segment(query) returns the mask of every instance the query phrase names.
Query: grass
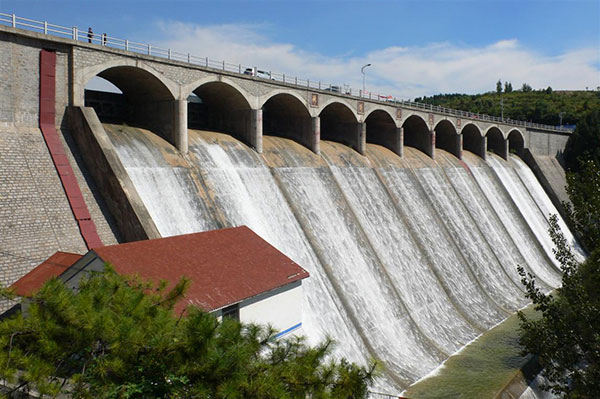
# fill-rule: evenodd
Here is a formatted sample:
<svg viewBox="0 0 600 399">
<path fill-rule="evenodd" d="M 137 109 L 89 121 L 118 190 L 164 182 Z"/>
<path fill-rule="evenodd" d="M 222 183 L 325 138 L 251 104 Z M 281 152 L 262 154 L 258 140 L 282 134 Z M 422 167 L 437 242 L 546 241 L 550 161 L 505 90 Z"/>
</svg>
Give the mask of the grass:
<svg viewBox="0 0 600 399">
<path fill-rule="evenodd" d="M 405 392 L 404 396 L 411 399 L 440 398 L 449 399 L 453 398 L 468 399 L 492 399 L 513 379 L 516 374 L 532 360 L 530 355 L 521 356 L 521 348 L 518 343 L 519 333 L 519 318 L 514 314 L 498 325 L 485 333 L 457 354 L 449 358 L 437 374 L 422 380 L 412 386 Z M 529 317 L 533 317 L 535 313 L 531 306 L 523 311 Z"/>
</svg>

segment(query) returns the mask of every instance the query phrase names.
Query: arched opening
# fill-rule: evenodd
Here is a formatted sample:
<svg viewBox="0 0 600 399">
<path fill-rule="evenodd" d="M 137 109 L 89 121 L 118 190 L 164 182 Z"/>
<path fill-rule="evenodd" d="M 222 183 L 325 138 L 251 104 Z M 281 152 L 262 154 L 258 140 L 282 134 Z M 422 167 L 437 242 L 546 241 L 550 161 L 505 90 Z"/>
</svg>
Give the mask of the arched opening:
<svg viewBox="0 0 600 399">
<path fill-rule="evenodd" d="M 244 96 L 235 88 L 228 84 L 221 82 L 208 82 L 196 88 L 188 98 L 188 128 L 226 133 L 244 141 L 249 142 L 247 137 L 252 119 L 250 114 L 251 108 Z"/>
<path fill-rule="evenodd" d="M 514 153 L 520 156 L 524 155 L 523 154 L 524 148 L 524 139 L 520 131 L 515 129 L 510 132 L 508 136 L 508 140 L 509 150 L 510 153 Z"/>
<path fill-rule="evenodd" d="M 463 128 L 461 133 L 463 137 L 463 150 L 469 151 L 478 155 L 485 160 L 485 154 L 486 148 L 485 141 L 485 137 L 482 136 L 480 131 L 478 127 L 473 124 L 466 124 Z"/>
<path fill-rule="evenodd" d="M 404 133 L 404 146 L 409 146 L 417 148 L 429 156 L 433 156 L 432 135 L 425 121 L 420 117 L 416 115 L 412 115 L 403 123 Z"/>
<path fill-rule="evenodd" d="M 146 70 L 130 66 L 118 66 L 109 68 L 97 74 L 97 78 L 92 78 L 86 85 L 84 96 L 85 105 L 94 108 L 101 122 L 118 124 L 123 123 L 151 130 L 173 143 L 174 125 L 174 98 L 169 89 L 156 77 Z"/>
<path fill-rule="evenodd" d="M 391 116 L 386 112 L 382 110 L 375 110 L 369 114 L 365 121 L 366 127 L 366 142 L 381 145 L 389 149 L 397 154 L 401 153 L 400 135 L 395 123 Z"/>
<path fill-rule="evenodd" d="M 447 120 L 443 120 L 438 123 L 434 129 L 436 137 L 435 142 L 436 147 L 447 151 L 451 153 L 460 159 L 462 158 L 461 149 L 460 136 L 451 122 Z"/>
<path fill-rule="evenodd" d="M 107 123 L 123 123 L 126 119 L 126 106 L 124 97 L 122 91 L 109 81 L 98 76 L 96 76 L 89 80 L 85 88 L 84 96 L 85 102 L 85 106 L 94 108 L 95 111 L 100 120 Z"/>
<path fill-rule="evenodd" d="M 361 127 L 352 111 L 345 105 L 341 103 L 335 102 L 325 107 L 320 114 L 320 136 L 322 140 L 329 140 L 339 142 L 360 151 Z"/>
<path fill-rule="evenodd" d="M 282 93 L 269 98 L 264 104 L 262 108 L 263 112 L 263 135 L 268 135 L 282 137 L 291 139 L 310 148 L 309 141 L 311 131 L 311 117 L 305 105 L 297 98 L 289 94 Z"/>
<path fill-rule="evenodd" d="M 491 127 L 486 134 L 487 138 L 487 150 L 492 152 L 498 155 L 504 159 L 508 159 L 508 150 L 507 143 L 503 136 L 501 131 L 496 127 Z"/>
</svg>

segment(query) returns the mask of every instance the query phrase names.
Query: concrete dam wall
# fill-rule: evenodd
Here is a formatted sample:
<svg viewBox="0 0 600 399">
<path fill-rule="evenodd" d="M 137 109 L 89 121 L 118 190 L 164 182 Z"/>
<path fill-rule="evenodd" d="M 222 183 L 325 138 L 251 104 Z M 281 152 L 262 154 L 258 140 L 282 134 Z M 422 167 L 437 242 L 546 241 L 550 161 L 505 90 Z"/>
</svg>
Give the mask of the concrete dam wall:
<svg viewBox="0 0 600 399">
<path fill-rule="evenodd" d="M 189 130 L 189 153 L 185 155 L 156 131 L 120 124 L 101 124 L 92 108 L 70 107 L 76 94 L 72 84 L 77 50 L 67 40 L 53 41 L 23 33 L 0 31 L 0 283 L 7 286 L 57 250 L 84 253 L 86 248 L 38 126 L 39 116 L 39 55 L 42 48 L 56 51 L 56 129 L 103 244 L 243 225 L 248 226 L 311 273 L 305 284 L 303 331 L 312 342 L 330 335 L 338 341 L 338 353 L 362 364 L 373 358 L 381 362 L 384 373 L 375 390 L 396 393 L 436 368 L 447 357 L 526 303 L 515 271 L 518 263 L 537 276 L 545 290 L 558 286 L 561 277 L 553 258 L 548 233 L 548 214 L 557 212 L 529 168 L 514 154 L 506 161 L 488 151 L 481 136 L 465 147 L 462 160 L 448 152 L 440 131 L 435 161 L 406 141 L 402 157 L 394 154 L 375 125 L 364 122 L 367 137 L 375 137 L 364 146 L 364 156 L 345 145 L 321 138 L 319 155 L 293 140 L 273 136 L 283 124 L 269 126 L 262 138 L 262 155 L 231 135 L 200 130 Z M 526 144 L 543 149 L 544 155 L 552 156 L 566 138 L 553 135 L 537 143 L 533 133 L 526 133 Z M 84 43 L 86 56 L 79 59 L 98 63 L 113 55 L 107 50 L 102 54 Z M 485 161 L 468 149 L 488 156 Z M 168 67 L 155 61 L 152 68 Z"/>
<path fill-rule="evenodd" d="M 406 147 L 403 159 L 380 145 L 368 144 L 365 157 L 345 145 L 323 140 L 320 156 L 289 139 L 265 136 L 261 155 L 230 135 L 190 129 L 189 154 L 184 157 L 160 136 L 142 128 L 106 123 L 99 126 L 112 145 L 146 212 L 162 237 L 245 224 L 312 273 L 305 285 L 303 331 L 312 342 L 329 335 L 339 341 L 338 353 L 360 363 L 377 358 L 383 366 L 384 374 L 377 387 L 380 391 L 396 393 L 436 368 L 444 359 L 527 303 L 515 269 L 518 263 L 537 276 L 545 290 L 559 286 L 561 276 L 553 258 L 548 230 L 548 214 L 557 212 L 528 167 L 515 155 L 507 162 L 489 152 L 487 162 L 466 151 L 463 162 L 441 150 L 435 161 L 416 149 Z"/>
</svg>

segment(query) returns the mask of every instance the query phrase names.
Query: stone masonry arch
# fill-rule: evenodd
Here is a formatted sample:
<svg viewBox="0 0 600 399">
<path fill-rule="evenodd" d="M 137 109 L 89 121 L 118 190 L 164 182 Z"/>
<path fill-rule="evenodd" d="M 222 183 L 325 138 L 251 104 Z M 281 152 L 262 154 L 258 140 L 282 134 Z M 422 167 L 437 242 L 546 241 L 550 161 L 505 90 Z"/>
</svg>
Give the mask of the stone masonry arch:
<svg viewBox="0 0 600 399">
<path fill-rule="evenodd" d="M 474 124 L 480 131 L 487 131 L 490 126 L 497 126 L 504 132 L 512 131 L 513 126 L 497 122 L 481 116 L 467 113 L 451 117 L 446 110 L 424 106 L 414 107 L 395 102 L 388 103 L 376 100 L 351 98 L 341 93 L 313 90 L 270 79 L 251 77 L 229 68 L 210 68 L 202 64 L 188 64 L 183 61 L 157 57 L 156 53 L 140 54 L 108 47 L 87 46 L 84 42 L 72 47 L 70 76 L 69 77 L 70 105 L 81 106 L 85 104 L 84 88 L 87 81 L 107 69 L 126 66 L 143 70 L 162 83 L 157 90 L 150 91 L 161 94 L 163 85 L 170 94 L 168 98 L 172 103 L 170 110 L 153 112 L 153 115 L 171 115 L 170 128 L 166 122 L 160 131 L 184 153 L 187 151 L 187 96 L 206 82 L 222 82 L 234 87 L 250 105 L 249 117 L 245 116 L 247 121 L 243 139 L 258 151 L 262 152 L 262 107 L 271 97 L 284 93 L 297 98 L 309 111 L 311 118 L 310 147 L 317 153 L 320 136 L 320 115 L 331 103 L 344 103 L 356 120 L 358 134 L 351 133 L 353 145 L 361 154 L 366 144 L 366 121 L 375 110 L 379 109 L 389 114 L 399 130 L 401 138 L 400 155 L 405 141 L 410 142 L 411 131 L 410 124 L 402 124 L 416 114 L 424 121 L 430 135 L 428 139 L 432 148 L 422 148 L 433 155 L 437 138 L 434 130 L 439 130 L 447 123 L 440 124 L 440 120 L 448 120 L 455 128 L 463 140 L 469 133 L 462 134 L 464 125 Z M 549 147 L 544 140 L 537 140 L 543 133 L 561 136 L 553 142 L 562 143 L 567 135 L 561 132 L 557 134 L 535 131 L 533 136 L 529 129 L 523 128 L 519 132 L 525 147 L 532 137 L 536 138 L 535 146 L 542 152 L 549 152 Z M 519 147 L 521 142 L 513 137 L 509 142 L 509 147 Z M 439 149 L 447 147 L 445 143 L 437 143 Z M 444 134 L 437 132 L 440 137 Z"/>
<path fill-rule="evenodd" d="M 313 133 L 312 135 L 313 118 L 305 104 L 296 96 L 286 92 L 281 92 L 270 97 L 262 104 L 263 120 L 263 135 L 268 135 L 289 138 L 303 145 L 314 151 Z"/>
<path fill-rule="evenodd" d="M 323 102 L 319 104 L 318 115 L 322 114 L 323 110 L 332 104 L 336 103 L 341 104 L 347 108 L 354 116 L 354 117 L 357 122 L 361 119 L 356 109 L 356 104 L 353 105 L 344 99 L 338 97 L 328 96 L 318 96 L 323 99 Z"/>
<path fill-rule="evenodd" d="M 462 159 L 462 136 L 458 132 L 453 122 L 447 119 L 443 119 L 438 121 L 434 128 L 435 134 L 435 147 L 446 150 L 456 156 L 457 158 Z"/>
<path fill-rule="evenodd" d="M 179 85 L 172 81 L 156 70 L 145 63 L 134 59 L 124 58 L 117 58 L 102 64 L 81 68 L 74 70 L 73 89 L 73 106 L 84 106 L 84 91 L 87 84 L 93 77 L 98 76 L 110 81 L 118 87 L 111 79 L 107 78 L 102 75 L 103 71 L 115 68 L 124 67 L 128 67 L 138 69 L 147 73 L 161 83 L 169 91 L 171 99 L 180 99 L 179 94 Z"/>
<path fill-rule="evenodd" d="M 366 120 L 373 113 L 379 111 L 384 112 L 389 116 L 396 126 L 396 127 L 400 127 L 396 119 L 396 115 L 388 108 L 378 107 L 367 107 L 365 104 L 365 113 L 363 116 L 363 120 Z"/>
<path fill-rule="evenodd" d="M 200 87 L 208 83 L 220 82 L 233 88 L 245 99 L 251 109 L 259 109 L 259 103 L 256 96 L 252 95 L 234 80 L 222 75 L 209 75 L 196 80 L 181 87 L 182 99 L 186 99 Z"/>
<path fill-rule="evenodd" d="M 293 97 L 297 99 L 299 103 L 303 105 L 307 112 L 311 117 L 318 116 L 318 113 L 315 108 L 311 108 L 308 106 L 308 102 L 306 98 L 300 95 L 297 91 L 293 90 L 283 89 L 276 89 L 269 92 L 268 94 L 260 96 L 257 101 L 258 108 L 262 108 L 266 102 L 272 98 L 281 94 L 285 94 Z"/>
<path fill-rule="evenodd" d="M 100 120 L 104 122 L 117 123 L 127 123 L 133 126 L 149 129 L 179 148 L 187 151 L 187 131 L 180 129 L 180 117 L 177 97 L 178 89 L 177 85 L 152 68 L 143 63 L 132 60 L 117 59 L 103 64 L 81 69 L 75 73 L 75 78 L 79 83 L 74 99 L 74 103 L 82 105 L 94 105 Z M 95 92 L 95 98 L 91 101 L 87 100 L 85 86 L 94 76 L 98 76 L 110 82 L 120 90 L 122 94 Z M 103 101 L 117 101 L 119 110 L 119 114 L 103 115 L 103 108 L 98 106 Z"/>
<path fill-rule="evenodd" d="M 256 101 L 248 100 L 248 96 L 231 82 L 221 79 L 202 79 L 200 84 L 191 90 L 198 98 L 197 102 L 188 101 L 188 124 L 190 128 L 197 129 L 215 131 L 229 134 L 234 137 L 257 149 L 262 148 L 262 125 L 259 117 L 260 110 L 253 109 L 251 105 Z M 260 132 L 255 128 L 260 124 Z"/>
<path fill-rule="evenodd" d="M 365 125 L 359 122 L 356 113 L 345 102 L 335 101 L 329 101 L 328 104 L 322 107 L 319 115 L 320 121 L 320 135 L 322 139 L 334 141 L 341 143 L 353 148 L 363 155 L 365 148 Z"/>
<path fill-rule="evenodd" d="M 463 126 L 461 132 L 463 144 L 463 149 L 474 153 L 478 155 L 485 160 L 486 156 L 486 138 L 478 126 L 472 123 L 468 123 Z"/>
<path fill-rule="evenodd" d="M 403 124 L 404 133 L 403 142 L 403 146 L 410 146 L 418 149 L 433 158 L 434 157 L 435 137 L 435 133 L 431 131 L 425 119 L 420 114 L 416 113 L 406 118 Z"/>
<path fill-rule="evenodd" d="M 509 152 L 513 152 L 522 157 L 525 146 L 525 138 L 522 132 L 518 129 L 512 129 L 509 133 L 507 137 Z"/>
<path fill-rule="evenodd" d="M 400 156 L 402 153 L 402 135 L 392 115 L 387 110 L 379 109 L 373 109 L 365 118 L 365 135 L 366 142 L 381 145 L 389 149 Z"/>
<path fill-rule="evenodd" d="M 508 159 L 508 152 L 509 150 L 508 145 L 508 141 L 509 140 L 505 139 L 503 132 L 497 127 L 493 126 L 486 131 L 487 151 L 491 151 L 498 155 L 504 159 Z"/>
</svg>

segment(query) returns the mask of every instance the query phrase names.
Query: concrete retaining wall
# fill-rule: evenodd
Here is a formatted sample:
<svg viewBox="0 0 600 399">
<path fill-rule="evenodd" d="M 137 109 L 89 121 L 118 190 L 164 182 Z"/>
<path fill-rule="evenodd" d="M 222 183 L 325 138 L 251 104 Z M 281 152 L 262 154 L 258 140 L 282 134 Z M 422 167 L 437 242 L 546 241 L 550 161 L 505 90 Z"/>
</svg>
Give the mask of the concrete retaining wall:
<svg viewBox="0 0 600 399">
<path fill-rule="evenodd" d="M 526 147 L 535 155 L 561 157 L 570 135 L 569 133 L 560 133 L 556 132 L 552 133 L 544 131 L 540 131 L 532 129 L 527 129 L 527 134 L 529 138 Z"/>
<path fill-rule="evenodd" d="M 85 161 L 87 167 L 99 188 L 107 205 L 113 216 L 121 234 L 125 241 L 133 241 L 161 237 L 154 223 L 117 155 L 116 151 L 106 133 L 93 108 L 85 107 L 69 107 L 69 120 L 74 138 Z"/>
</svg>

